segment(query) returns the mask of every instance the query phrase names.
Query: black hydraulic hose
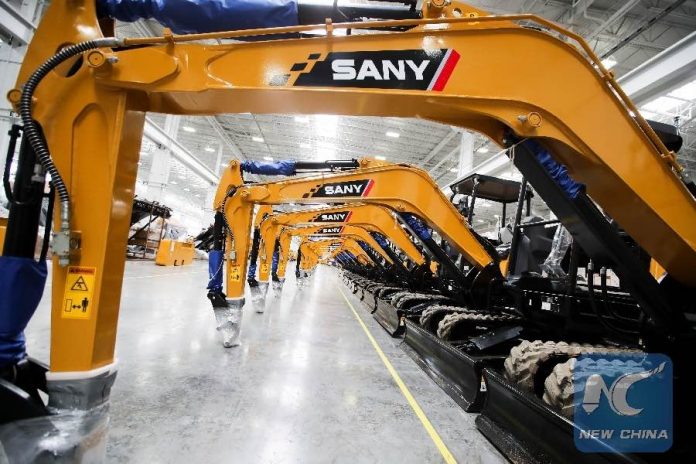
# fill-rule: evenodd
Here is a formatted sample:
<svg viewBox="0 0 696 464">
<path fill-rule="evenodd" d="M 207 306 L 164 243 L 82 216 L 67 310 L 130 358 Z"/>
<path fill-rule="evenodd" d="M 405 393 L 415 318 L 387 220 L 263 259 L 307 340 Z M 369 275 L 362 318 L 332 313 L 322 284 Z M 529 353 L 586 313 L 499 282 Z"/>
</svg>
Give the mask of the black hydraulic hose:
<svg viewBox="0 0 696 464">
<path fill-rule="evenodd" d="M 600 268 L 600 282 L 602 294 L 603 306 L 606 312 L 616 319 L 632 323 L 638 322 L 634 319 L 633 319 L 622 316 L 616 313 L 607 302 L 608 300 L 607 276 L 606 272 L 606 268 Z"/>
<path fill-rule="evenodd" d="M 624 330 L 614 326 L 605 320 L 598 308 L 595 298 L 594 282 L 594 271 L 592 263 L 590 262 L 587 269 L 588 277 L 587 276 L 588 292 L 588 296 L 590 303 L 592 309 L 599 321 L 606 329 L 625 335 L 636 335 L 636 332 Z"/>
<path fill-rule="evenodd" d="M 7 200 L 11 203 L 14 203 L 13 195 L 9 180 L 11 167 L 14 157 L 16 146 L 16 142 L 19 136 L 19 133 L 21 129 L 19 125 L 13 125 L 11 129 L 8 133 L 10 137 L 3 175 L 3 184 Z"/>
<path fill-rule="evenodd" d="M 50 175 L 61 204 L 61 231 L 69 231 L 69 204 L 70 200 L 69 193 L 62 177 L 51 157 L 49 149 L 40 133 L 37 124 L 32 115 L 32 101 L 35 90 L 48 73 L 62 63 L 69 59 L 86 51 L 104 47 L 112 47 L 123 46 L 122 41 L 116 38 L 99 38 L 68 46 L 62 49 L 39 66 L 27 80 L 23 87 L 19 107 L 20 116 L 24 125 L 24 133 L 42 166 Z"/>
<path fill-rule="evenodd" d="M 55 199 L 55 189 L 52 182 L 50 184 L 50 190 L 48 196 L 48 202 L 46 215 L 44 235 L 40 257 L 40 261 L 45 261 L 46 259 L 49 247 L 52 225 L 53 214 Z"/>
</svg>

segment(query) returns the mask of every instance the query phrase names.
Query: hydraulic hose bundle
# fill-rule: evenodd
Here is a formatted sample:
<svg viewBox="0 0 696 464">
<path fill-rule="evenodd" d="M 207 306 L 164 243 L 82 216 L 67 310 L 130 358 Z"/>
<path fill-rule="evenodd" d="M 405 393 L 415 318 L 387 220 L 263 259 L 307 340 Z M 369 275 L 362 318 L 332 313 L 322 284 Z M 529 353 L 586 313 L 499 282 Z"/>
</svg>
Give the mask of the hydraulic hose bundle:
<svg viewBox="0 0 696 464">
<path fill-rule="evenodd" d="M 50 176 L 61 205 L 61 218 L 58 234 L 66 235 L 69 241 L 70 227 L 70 198 L 68 190 L 60 173 L 52 160 L 49 149 L 41 134 L 38 126 L 32 115 L 32 101 L 35 90 L 48 73 L 67 60 L 86 51 L 99 48 L 120 46 L 122 42 L 116 38 L 99 38 L 69 46 L 62 49 L 46 61 L 29 77 L 24 85 L 19 105 L 19 111 L 24 127 L 24 134 L 35 153 L 38 160 Z M 58 254 L 60 264 L 64 266 L 68 264 L 68 250 L 63 250 Z"/>
</svg>

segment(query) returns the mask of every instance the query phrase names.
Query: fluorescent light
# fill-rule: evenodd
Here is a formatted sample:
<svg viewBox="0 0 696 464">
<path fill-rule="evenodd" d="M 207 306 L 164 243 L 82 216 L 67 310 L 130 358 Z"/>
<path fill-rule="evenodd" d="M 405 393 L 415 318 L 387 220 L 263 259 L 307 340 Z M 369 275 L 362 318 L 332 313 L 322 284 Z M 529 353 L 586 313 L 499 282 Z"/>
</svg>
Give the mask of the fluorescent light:
<svg viewBox="0 0 696 464">
<path fill-rule="evenodd" d="M 613 57 L 609 57 L 604 59 L 601 61 L 602 64 L 607 70 L 612 68 L 613 67 L 617 64 L 617 62 Z"/>
<path fill-rule="evenodd" d="M 335 136 L 337 131 L 338 120 L 338 116 L 332 115 L 316 115 L 314 118 L 314 123 L 317 134 L 322 136 L 331 137 Z"/>
<path fill-rule="evenodd" d="M 453 173 L 457 173 L 458 172 L 458 168 L 451 168 L 449 171 Z"/>
<path fill-rule="evenodd" d="M 191 190 L 187 187 L 186 186 L 183 190 L 187 192 L 188 192 Z"/>
<path fill-rule="evenodd" d="M 678 98 L 686 100 L 696 100 L 696 79 L 676 89 L 668 94 L 669 95 Z"/>
<path fill-rule="evenodd" d="M 183 180 L 186 179 L 186 176 L 182 175 L 179 175 L 178 178 Z"/>
<path fill-rule="evenodd" d="M 195 194 L 196 197 L 200 197 L 200 194 Z"/>
<path fill-rule="evenodd" d="M 205 147 L 205 151 L 208 152 L 212 153 L 216 151 L 214 148 L 210 147 Z"/>
<path fill-rule="evenodd" d="M 501 217 L 497 214 L 496 214 L 493 216 L 497 219 L 498 219 Z"/>
<path fill-rule="evenodd" d="M 386 157 L 384 156 L 378 155 L 374 157 L 376 158 L 374 159 L 381 160 L 386 160 Z"/>
<path fill-rule="evenodd" d="M 303 123 L 308 123 L 309 121 L 309 117 L 307 116 L 295 116 L 294 119 L 296 122 Z"/>
<path fill-rule="evenodd" d="M 642 108 L 646 110 L 658 113 L 667 113 L 671 110 L 679 106 L 682 101 L 678 99 L 665 96 L 661 96 L 642 106 Z"/>
<path fill-rule="evenodd" d="M 178 183 L 176 181 L 172 180 L 173 181 L 168 182 L 173 185 L 177 185 Z"/>
<path fill-rule="evenodd" d="M 275 159 L 272 157 L 268 156 L 264 156 L 263 159 L 267 161 L 272 161 Z"/>
<path fill-rule="evenodd" d="M 476 151 L 479 153 L 488 153 L 489 151 L 489 149 L 487 147 L 483 146 Z"/>
<path fill-rule="evenodd" d="M 182 128 L 185 132 L 194 133 L 196 132 L 196 129 L 190 126 L 183 126 Z"/>
<path fill-rule="evenodd" d="M 480 219 L 476 219 L 478 220 L 475 222 L 479 223 L 483 223 L 484 221 Z"/>
<path fill-rule="evenodd" d="M 400 134 L 398 132 L 392 131 L 387 131 L 385 134 L 387 137 L 398 138 L 400 137 Z"/>
<path fill-rule="evenodd" d="M 264 142 L 264 139 L 260 137 L 254 136 L 252 137 L 252 141 L 256 142 L 260 142 L 260 143 Z"/>
<path fill-rule="evenodd" d="M 644 110 L 640 110 L 641 115 L 646 119 L 655 119 L 658 115 L 659 114 L 650 111 Z"/>
</svg>

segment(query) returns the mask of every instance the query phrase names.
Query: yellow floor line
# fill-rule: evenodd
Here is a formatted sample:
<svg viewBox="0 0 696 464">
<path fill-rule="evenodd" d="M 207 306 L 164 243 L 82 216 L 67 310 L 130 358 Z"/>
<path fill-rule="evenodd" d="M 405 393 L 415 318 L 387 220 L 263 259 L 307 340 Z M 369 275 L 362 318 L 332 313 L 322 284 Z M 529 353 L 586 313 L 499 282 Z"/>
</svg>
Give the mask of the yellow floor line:
<svg viewBox="0 0 696 464">
<path fill-rule="evenodd" d="M 447 464 L 456 463 L 455 459 L 409 390 L 374 338 L 366 325 L 342 290 L 337 287 L 349 307 L 353 313 L 379 356 L 409 404 L 439 451 Z"/>
</svg>

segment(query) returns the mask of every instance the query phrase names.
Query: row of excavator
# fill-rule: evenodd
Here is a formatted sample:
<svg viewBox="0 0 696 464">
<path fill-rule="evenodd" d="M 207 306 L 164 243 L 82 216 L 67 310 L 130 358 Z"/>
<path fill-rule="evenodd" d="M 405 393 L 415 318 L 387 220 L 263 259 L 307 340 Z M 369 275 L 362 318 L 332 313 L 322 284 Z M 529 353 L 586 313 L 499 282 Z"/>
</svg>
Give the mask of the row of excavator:
<svg viewBox="0 0 696 464">
<path fill-rule="evenodd" d="M 295 273 L 310 284 L 312 269 L 322 262 L 335 267 L 345 284 L 372 315 L 465 410 L 477 414 L 477 428 L 513 462 L 693 462 L 696 452 L 690 438 L 695 380 L 692 367 L 696 344 L 696 188 L 676 158 L 682 141 L 675 128 L 646 121 L 593 50 L 580 36 L 540 17 L 522 14 L 496 16 L 458 1 L 404 2 L 400 5 L 375 4 L 344 14 L 336 3 L 317 20 L 316 8 L 279 12 L 276 1 L 265 14 L 202 15 L 201 5 L 171 19 L 165 11 L 129 8 L 129 2 L 87 1 L 51 2 L 27 49 L 16 85 L 7 96 L 23 123 L 20 159 L 0 263 L 0 421 L 4 423 L 74 411 L 95 411 L 107 405 L 117 372 L 115 349 L 130 214 L 146 112 L 207 116 L 228 113 L 418 117 L 478 132 L 503 148 L 523 177 L 520 183 L 476 174 L 451 186 L 453 195 L 447 196 L 423 169 L 369 158 L 326 162 L 288 161 L 266 163 L 232 160 L 222 173 L 213 203 L 214 224 L 197 242 L 209 251 L 208 295 L 224 347 L 238 345 L 247 284 L 250 288 L 249 305 L 264 310 L 266 294 L 281 287 L 298 236 Z M 28 357 L 23 333 L 41 298 L 48 275 L 45 259 L 35 260 L 39 207 L 45 194 L 54 197 L 50 367 Z M 130 21 L 152 16 L 175 20 L 159 37 L 116 37 L 115 19 Z M 483 201 L 502 205 L 500 231 L 485 239 L 472 225 Z M 628 421 L 629 440 L 613 440 L 602 433 L 617 419 Z M 554 216 L 535 217 L 531 198 L 544 202 Z M 608 419 L 590 430 L 578 418 L 594 414 Z M 278 181 L 246 182 L 246 174 L 285 176 Z M 39 428 L 36 437 L 26 439 L 18 449 L 47 444 Z M 645 386 L 669 387 L 643 394 L 641 405 L 631 393 Z M 90 428 L 87 414 L 72 429 Z M 75 306 L 73 291 L 86 291 Z M 294 204 L 300 211 L 273 211 Z"/>
<path fill-rule="evenodd" d="M 253 306 L 262 313 L 267 295 L 281 291 L 293 237 L 298 237 L 295 275 L 302 286 L 320 263 L 336 267 L 345 285 L 393 338 L 402 338 L 407 352 L 466 412 L 479 413 L 477 427 L 514 462 L 651 462 L 655 455 L 622 454 L 599 440 L 600 454 L 585 454 L 573 446 L 574 430 L 573 414 L 582 400 L 575 391 L 577 362 L 616 369 L 632 365 L 651 349 L 655 334 L 639 304 L 610 267 L 598 267 L 558 219 L 534 216 L 531 199 L 538 195 L 527 180 L 517 181 L 474 174 L 451 185 L 452 197 L 446 198 L 424 172 L 412 167 L 366 159 L 320 163 L 282 162 L 294 165 L 291 172 L 274 163 L 231 163 L 230 170 L 238 180 L 246 172 L 272 174 L 322 170 L 321 177 L 314 175 L 260 184 L 248 184 L 252 190 L 238 198 L 257 207 L 248 261 L 236 259 L 236 266 L 247 271 Z M 213 292 L 208 295 L 216 311 L 229 311 L 232 316 L 220 325 L 226 346 L 238 343 L 240 317 L 234 317 L 234 300 Z M 476 204 L 490 208 L 494 203 L 502 206 L 500 225 L 491 239 L 478 234 L 470 224 L 483 207 Z M 406 190 L 419 185 L 396 182 L 378 190 L 387 178 L 399 179 L 400 172 L 430 186 L 430 194 L 419 196 L 409 203 Z M 369 194 L 311 198 L 307 193 L 357 185 L 369 190 Z M 245 220 L 225 207 L 229 194 L 221 199 L 218 217 L 228 212 L 219 229 Z M 658 282 L 666 272 L 648 256 L 641 256 L 644 269 Z M 689 446 L 672 448 L 674 456 L 686 456 L 694 451 Z M 284 205 L 306 203 L 289 211 L 273 211 L 271 205 Z M 241 280 L 241 271 L 233 267 L 233 281 Z M 539 440 L 539 427 L 553 432 Z M 637 248 L 626 234 L 620 234 L 630 246 Z M 684 418 L 675 410 L 676 424 Z M 332 206 L 318 206 L 326 198 Z M 674 379 L 683 382 L 688 372 Z M 678 401 L 689 402 L 688 397 L 678 397 Z M 218 265 L 211 261 L 211 274 Z"/>
</svg>

